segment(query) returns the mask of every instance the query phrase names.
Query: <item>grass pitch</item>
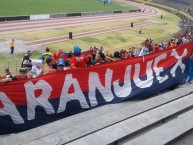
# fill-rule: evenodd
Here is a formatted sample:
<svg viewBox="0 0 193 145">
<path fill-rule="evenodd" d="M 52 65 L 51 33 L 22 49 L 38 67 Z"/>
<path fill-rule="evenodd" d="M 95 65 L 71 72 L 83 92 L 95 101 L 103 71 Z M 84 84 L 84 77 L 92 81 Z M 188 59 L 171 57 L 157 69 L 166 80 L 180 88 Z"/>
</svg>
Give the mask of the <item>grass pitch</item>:
<svg viewBox="0 0 193 145">
<path fill-rule="evenodd" d="M 97 11 L 101 11 L 120 10 L 128 10 L 135 9 L 137 8 L 133 6 L 123 5 L 119 4 L 114 2 L 108 3 L 105 5 L 99 0 L 0 0 L 0 7 L 1 5 L 0 12 L 0 16 L 12 16 L 21 15 L 40 14 L 44 14 L 63 13 L 84 12 Z"/>
</svg>

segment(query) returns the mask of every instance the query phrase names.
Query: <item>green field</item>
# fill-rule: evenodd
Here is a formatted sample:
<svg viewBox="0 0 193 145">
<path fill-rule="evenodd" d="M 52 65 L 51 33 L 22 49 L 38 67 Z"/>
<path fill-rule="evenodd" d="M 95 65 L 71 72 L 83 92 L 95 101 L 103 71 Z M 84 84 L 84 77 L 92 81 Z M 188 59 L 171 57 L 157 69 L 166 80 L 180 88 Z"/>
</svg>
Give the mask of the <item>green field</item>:
<svg viewBox="0 0 193 145">
<path fill-rule="evenodd" d="M 120 10 L 127 10 L 136 9 L 136 7 L 132 6 L 121 5 L 117 3 L 111 2 L 112 3 L 108 3 L 104 6 L 103 2 L 102 2 L 98 0 L 0 0 L 0 16 L 13 16 L 20 15 L 39 14 L 43 14 L 62 13 L 83 12 L 97 11 L 101 11 Z"/>
</svg>

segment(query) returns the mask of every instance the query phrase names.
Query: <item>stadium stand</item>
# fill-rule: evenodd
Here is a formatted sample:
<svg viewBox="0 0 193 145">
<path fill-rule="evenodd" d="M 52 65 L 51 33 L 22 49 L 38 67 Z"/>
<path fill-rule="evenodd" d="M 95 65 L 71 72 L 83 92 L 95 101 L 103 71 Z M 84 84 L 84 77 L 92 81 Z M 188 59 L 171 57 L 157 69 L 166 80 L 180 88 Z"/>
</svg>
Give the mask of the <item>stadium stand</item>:
<svg viewBox="0 0 193 145">
<path fill-rule="evenodd" d="M 192 26 L 193 28 L 193 1 L 191 0 L 152 0 L 151 2 L 158 4 L 162 4 L 161 5 L 170 7 L 175 9 L 177 10 L 167 10 L 167 8 L 162 8 L 158 6 L 158 7 L 162 9 L 173 13 L 179 16 L 182 20 L 183 21 L 179 22 L 178 26 L 183 29 L 181 30 L 184 32 L 189 31 Z M 182 13 L 180 12 L 184 12 L 191 16 L 192 17 L 188 17 L 186 16 Z"/>
<path fill-rule="evenodd" d="M 114 104 L 108 105 L 101 107 L 59 120 L 53 123 L 48 124 L 31 130 L 12 135 L 2 136 L 0 137 L 1 145 L 15 144 L 16 145 L 22 144 L 25 145 L 40 145 L 44 144 L 53 145 L 65 144 L 72 145 L 100 145 L 104 144 L 115 145 L 153 145 L 157 144 L 158 145 L 167 144 L 175 140 L 180 136 L 184 134 L 193 128 L 192 123 L 192 111 L 193 103 L 192 99 L 190 99 L 193 95 L 191 90 L 193 89 L 192 84 L 186 84 L 188 85 L 182 86 L 171 92 L 167 92 L 151 98 L 141 102 L 136 102 L 132 104 L 128 102 L 121 104 Z"/>
<path fill-rule="evenodd" d="M 158 3 L 164 5 L 166 5 L 170 7 L 175 8 L 179 10 L 183 10 L 182 11 L 185 9 L 192 8 L 193 4 L 193 1 L 187 0 L 153 0 L 152 2 Z"/>
</svg>

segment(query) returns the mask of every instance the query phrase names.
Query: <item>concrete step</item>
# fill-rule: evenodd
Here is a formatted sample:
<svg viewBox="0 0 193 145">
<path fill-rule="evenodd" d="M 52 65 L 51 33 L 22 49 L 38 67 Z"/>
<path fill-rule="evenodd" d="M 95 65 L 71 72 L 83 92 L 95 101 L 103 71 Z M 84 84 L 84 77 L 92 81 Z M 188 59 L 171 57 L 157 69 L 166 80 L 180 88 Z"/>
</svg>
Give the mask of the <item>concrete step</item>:
<svg viewBox="0 0 193 145">
<path fill-rule="evenodd" d="M 191 110 L 179 116 L 175 119 L 167 123 L 148 132 L 143 135 L 136 138 L 128 142 L 123 144 L 124 145 L 163 145 L 168 143 L 174 140 L 180 136 L 193 129 L 193 122 L 192 124 L 193 116 L 193 109 L 191 109 Z"/>
<path fill-rule="evenodd" d="M 192 130 L 182 135 L 171 142 L 166 145 L 192 145 L 193 141 L 193 128 Z"/>
<path fill-rule="evenodd" d="M 13 135 L 8 137 L 4 137 L 0 138 L 1 145 L 14 144 L 36 144 L 34 145 L 43 144 L 65 144 L 98 131 L 106 128 L 133 117 L 139 115 L 152 109 L 154 109 L 160 106 L 181 98 L 191 93 L 193 89 L 193 85 L 189 84 L 181 87 L 173 91 L 162 94 L 144 101 L 136 102 L 135 103 L 128 101 L 123 103 L 108 105 L 101 107 L 88 111 L 56 121 L 52 123 L 38 127 L 38 128 L 33 129 Z"/>
<path fill-rule="evenodd" d="M 147 129 L 152 126 L 153 126 L 157 123 L 161 123 L 162 120 L 167 118 L 172 117 L 176 114 L 185 111 L 190 108 L 193 108 L 193 94 L 189 95 L 169 103 L 143 113 L 123 121 L 116 124 L 90 134 L 74 141 L 67 144 L 68 145 L 77 145 L 81 144 L 88 145 L 94 145 L 109 144 L 119 140 L 126 136 L 128 137 L 134 134 L 136 134 L 142 130 Z M 136 145 L 142 145 L 145 141 L 145 137 L 143 141 L 143 142 L 137 142 Z M 156 141 L 155 143 L 154 141 L 152 145 L 156 145 Z M 150 145 L 148 141 L 146 145 Z M 149 140 L 151 140 L 151 137 L 149 137 Z"/>
</svg>

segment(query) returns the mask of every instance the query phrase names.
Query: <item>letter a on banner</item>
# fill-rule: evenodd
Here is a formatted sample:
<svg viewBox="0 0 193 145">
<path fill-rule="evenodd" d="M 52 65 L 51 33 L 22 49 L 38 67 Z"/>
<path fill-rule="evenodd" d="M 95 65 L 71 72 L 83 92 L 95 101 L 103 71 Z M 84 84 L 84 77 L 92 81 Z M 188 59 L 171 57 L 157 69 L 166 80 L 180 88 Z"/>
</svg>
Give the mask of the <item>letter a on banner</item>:
<svg viewBox="0 0 193 145">
<path fill-rule="evenodd" d="M 82 108 L 89 108 L 89 106 L 83 93 L 82 92 L 82 91 L 78 82 L 77 79 L 73 78 L 72 79 L 72 74 L 67 74 L 69 75 L 66 75 L 64 84 L 62 90 L 61 94 L 60 99 L 59 107 L 57 113 L 61 113 L 61 112 L 65 111 L 67 103 L 72 100 L 77 100 L 79 101 Z M 76 88 L 74 93 L 68 93 L 68 91 L 73 84 L 74 89 L 75 88 Z"/>
<path fill-rule="evenodd" d="M 0 107 L 0 116 L 9 115 L 12 119 L 15 124 L 23 124 L 24 122 L 24 121 L 20 115 L 14 103 L 7 97 L 5 93 L 0 92 L 0 100 L 2 103 L 4 107 L 4 108 L 1 109 Z"/>
<path fill-rule="evenodd" d="M 35 85 L 31 82 L 25 83 L 25 87 L 27 96 L 27 108 L 28 120 L 36 119 L 35 118 L 35 110 L 36 106 L 40 106 L 44 108 L 47 114 L 53 114 L 55 113 L 54 109 L 48 100 L 49 97 L 52 91 L 52 87 L 45 81 L 43 80 L 39 80 Z M 42 94 L 39 97 L 35 96 L 35 90 L 37 90 L 40 89 L 42 90 Z"/>
</svg>

